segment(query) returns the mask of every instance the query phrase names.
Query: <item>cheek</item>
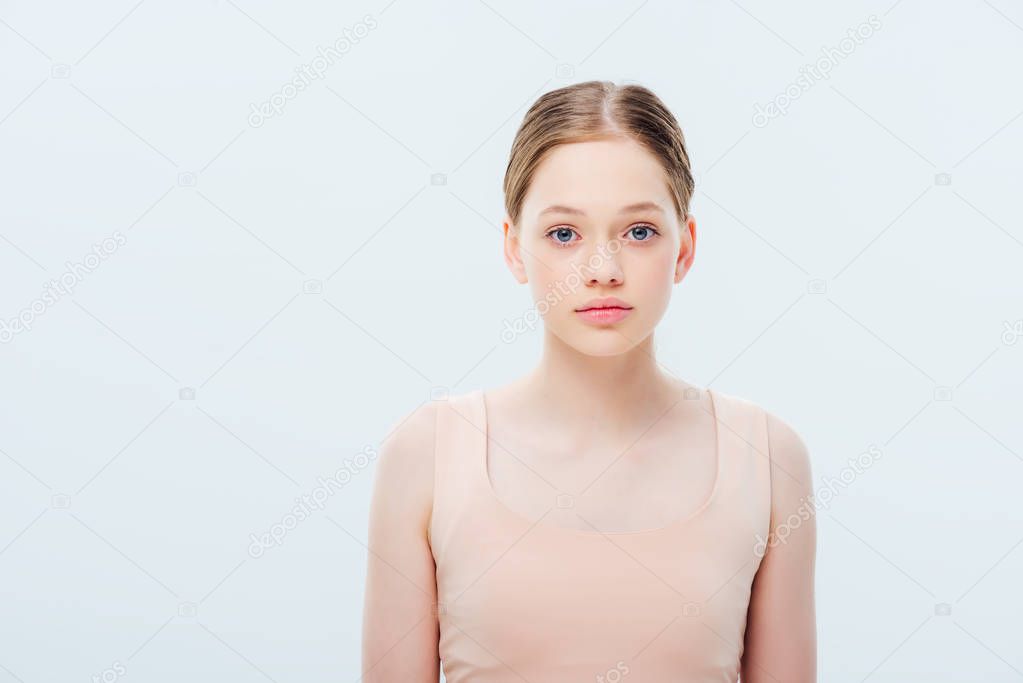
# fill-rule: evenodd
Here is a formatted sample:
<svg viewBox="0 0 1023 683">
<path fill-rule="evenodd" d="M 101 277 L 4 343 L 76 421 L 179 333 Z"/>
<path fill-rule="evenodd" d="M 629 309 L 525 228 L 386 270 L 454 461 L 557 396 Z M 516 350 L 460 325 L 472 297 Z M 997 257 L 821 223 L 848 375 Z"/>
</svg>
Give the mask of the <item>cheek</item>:
<svg viewBox="0 0 1023 683">
<path fill-rule="evenodd" d="M 548 291 L 559 289 L 559 283 L 564 282 L 566 275 L 572 271 L 560 268 L 560 264 L 545 258 L 543 263 L 534 263 L 532 268 L 528 271 L 528 275 L 535 297 L 540 298 Z"/>
<path fill-rule="evenodd" d="M 676 262 L 675 258 L 676 252 L 664 245 L 658 245 L 665 248 L 654 248 L 636 249 L 632 252 L 624 255 L 622 261 L 627 286 L 634 286 L 647 291 L 664 289 L 673 283 Z"/>
<path fill-rule="evenodd" d="M 549 250 L 539 258 L 530 258 L 527 264 L 527 275 L 532 286 L 535 298 L 543 298 L 547 292 L 558 292 L 560 296 L 571 296 L 571 293 L 578 293 L 584 285 L 585 262 L 580 260 L 578 256 L 571 253 L 560 253 Z"/>
<path fill-rule="evenodd" d="M 532 300 L 543 318 L 548 318 L 551 312 L 566 305 L 565 302 L 573 300 L 573 295 L 566 284 L 566 277 L 571 271 L 563 271 L 555 266 L 550 260 L 545 259 L 545 265 L 537 263 L 528 275 L 528 282 Z M 577 286 L 574 291 L 579 291 Z"/>
<path fill-rule="evenodd" d="M 642 302 L 647 312 L 658 317 L 666 307 L 671 296 L 673 284 L 672 272 L 668 269 L 651 267 L 635 273 L 628 288 L 636 300 Z"/>
<path fill-rule="evenodd" d="M 641 309 L 641 315 L 635 317 L 634 323 L 642 327 L 652 326 L 664 315 L 673 294 L 675 262 L 671 255 L 666 253 L 656 253 L 636 254 L 632 263 L 627 264 L 625 280 L 625 290 Z"/>
</svg>

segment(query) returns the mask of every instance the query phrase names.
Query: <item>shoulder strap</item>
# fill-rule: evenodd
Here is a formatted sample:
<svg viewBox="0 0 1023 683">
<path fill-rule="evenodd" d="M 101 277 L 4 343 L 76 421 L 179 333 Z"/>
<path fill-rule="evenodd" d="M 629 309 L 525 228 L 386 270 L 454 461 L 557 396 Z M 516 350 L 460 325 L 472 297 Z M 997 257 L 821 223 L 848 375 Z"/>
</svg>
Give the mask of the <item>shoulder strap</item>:
<svg viewBox="0 0 1023 683">
<path fill-rule="evenodd" d="M 485 440 L 481 398 L 478 391 L 453 395 L 437 401 L 435 435 L 433 504 L 429 529 L 429 538 L 435 561 L 439 563 L 454 524 L 471 500 L 478 474 L 477 467 L 481 467 Z"/>
<path fill-rule="evenodd" d="M 716 402 L 722 480 L 720 491 L 724 505 L 731 514 L 741 515 L 744 526 L 749 529 L 755 538 L 766 539 L 770 528 L 771 506 L 771 457 L 768 438 L 766 412 L 758 404 L 739 396 L 714 390 Z"/>
</svg>

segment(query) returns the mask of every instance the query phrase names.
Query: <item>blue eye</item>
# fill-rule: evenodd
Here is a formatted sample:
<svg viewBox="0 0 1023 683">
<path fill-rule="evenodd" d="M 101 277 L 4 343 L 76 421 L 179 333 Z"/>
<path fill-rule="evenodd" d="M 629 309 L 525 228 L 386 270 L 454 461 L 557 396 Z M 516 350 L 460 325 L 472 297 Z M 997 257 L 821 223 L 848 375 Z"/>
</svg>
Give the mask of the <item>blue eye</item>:
<svg viewBox="0 0 1023 683">
<path fill-rule="evenodd" d="M 557 227 L 545 233 L 545 237 L 551 239 L 559 246 L 569 246 L 573 241 L 572 236 L 577 234 L 574 229 L 567 227 Z M 629 229 L 627 233 L 634 237 L 629 241 L 635 241 L 640 242 L 647 241 L 651 241 L 653 237 L 661 233 L 651 225 L 647 224 L 637 224 Z"/>
<path fill-rule="evenodd" d="M 635 240 L 638 241 L 650 241 L 654 235 L 660 234 L 654 227 L 647 224 L 640 224 L 630 228 L 629 232 L 633 234 L 633 231 L 642 231 L 641 234 L 648 235 Z"/>
<path fill-rule="evenodd" d="M 553 237 L 554 242 L 559 245 L 565 245 L 570 244 L 572 235 L 575 231 L 570 228 L 564 227 L 560 227 L 551 230 L 544 235 L 549 238 Z M 559 237 L 565 237 L 570 238 L 567 240 L 559 239 Z"/>
</svg>

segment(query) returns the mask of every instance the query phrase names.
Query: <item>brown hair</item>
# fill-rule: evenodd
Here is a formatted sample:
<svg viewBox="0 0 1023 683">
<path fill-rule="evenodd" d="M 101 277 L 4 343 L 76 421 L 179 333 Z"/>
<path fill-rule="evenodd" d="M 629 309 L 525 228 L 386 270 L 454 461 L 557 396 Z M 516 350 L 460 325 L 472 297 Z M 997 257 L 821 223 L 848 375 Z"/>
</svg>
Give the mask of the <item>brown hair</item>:
<svg viewBox="0 0 1023 683">
<path fill-rule="evenodd" d="M 518 227 L 522 204 L 536 169 L 549 151 L 562 144 L 618 137 L 628 137 L 642 144 L 659 159 L 666 173 L 677 215 L 683 224 L 686 220 L 694 187 L 694 181 L 682 131 L 673 114 L 651 90 L 639 85 L 617 85 L 610 81 L 594 80 L 571 85 L 544 93 L 528 110 L 515 136 L 504 180 L 505 209 L 512 223 Z"/>
</svg>

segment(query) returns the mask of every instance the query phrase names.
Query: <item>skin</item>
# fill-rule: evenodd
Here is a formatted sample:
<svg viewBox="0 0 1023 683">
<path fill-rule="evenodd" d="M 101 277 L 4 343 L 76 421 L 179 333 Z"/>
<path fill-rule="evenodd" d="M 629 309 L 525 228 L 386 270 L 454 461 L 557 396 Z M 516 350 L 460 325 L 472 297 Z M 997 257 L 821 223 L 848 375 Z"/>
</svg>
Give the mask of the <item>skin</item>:
<svg viewBox="0 0 1023 683">
<path fill-rule="evenodd" d="M 506 447 L 491 449 L 488 469 L 495 494 L 517 513 L 552 524 L 605 531 L 655 529 L 685 515 L 702 501 L 712 485 L 713 463 L 708 457 L 714 426 L 706 401 L 679 401 L 686 388 L 697 388 L 667 373 L 654 358 L 654 330 L 667 308 L 674 286 L 682 281 L 694 261 L 696 238 L 695 217 L 679 221 L 663 169 L 655 157 L 632 139 L 617 137 L 559 146 L 537 167 L 516 225 L 505 217 L 504 259 L 515 280 L 528 286 L 545 325 L 543 353 L 539 365 L 525 377 L 486 393 L 489 425 L 494 441 Z M 380 448 L 370 514 L 368 568 L 363 627 L 363 681 L 439 681 L 435 567 L 427 537 L 433 493 L 434 403 L 427 402 L 398 421 Z M 814 592 L 816 528 L 813 515 L 790 532 L 784 543 L 769 543 L 752 587 L 741 670 L 743 683 L 810 683 L 816 680 L 816 625 Z M 805 444 L 790 425 L 768 412 L 772 484 L 771 529 L 776 529 L 812 495 L 810 459 Z M 575 310 L 593 297 L 616 296 L 634 307 L 630 315 L 612 326 L 595 326 L 582 322 Z M 553 496 L 562 491 L 581 492 L 573 509 L 556 509 Z M 668 457 L 682 441 L 699 445 L 688 458 Z M 622 212 L 623 207 L 646 201 L 653 206 Z M 553 204 L 577 210 L 547 211 Z"/>
</svg>

